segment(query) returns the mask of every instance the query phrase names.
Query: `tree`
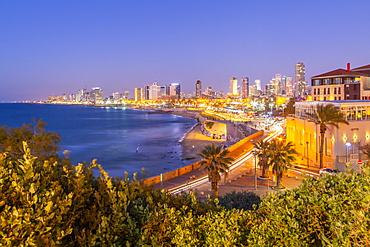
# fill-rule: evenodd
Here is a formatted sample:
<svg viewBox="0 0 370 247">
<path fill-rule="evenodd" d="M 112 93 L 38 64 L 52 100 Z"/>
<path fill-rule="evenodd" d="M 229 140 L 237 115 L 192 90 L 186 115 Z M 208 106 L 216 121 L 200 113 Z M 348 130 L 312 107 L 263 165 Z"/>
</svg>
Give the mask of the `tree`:
<svg viewBox="0 0 370 247">
<path fill-rule="evenodd" d="M 295 100 L 294 98 L 290 98 L 289 101 L 286 106 L 284 110 L 284 116 L 288 116 L 290 114 L 294 114 L 295 112 Z"/>
<path fill-rule="evenodd" d="M 327 129 L 328 124 L 329 125 L 336 126 L 334 127 L 339 128 L 338 123 L 342 123 L 348 125 L 350 124 L 345 120 L 343 113 L 340 112 L 340 108 L 336 107 L 332 104 L 322 105 L 324 104 L 318 104 L 314 110 L 313 108 L 313 112 L 307 113 L 306 114 L 307 117 L 312 121 L 319 125 L 320 129 L 320 136 L 319 153 L 320 157 L 319 160 L 321 169 L 323 166 L 323 152 L 325 133 Z"/>
<path fill-rule="evenodd" d="M 60 142 L 60 138 L 58 134 L 51 132 L 47 132 L 45 128 L 47 124 L 41 119 L 37 121 L 33 118 L 33 123 L 17 128 L 5 127 L 4 126 L 0 128 L 0 152 L 7 152 L 7 154 L 12 156 L 16 158 L 21 158 L 24 154 L 22 142 L 26 141 L 32 151 L 32 154 L 42 160 L 46 160 L 50 158 L 58 159 L 57 153 L 59 150 L 58 143 Z"/>
<path fill-rule="evenodd" d="M 293 143 L 289 141 L 286 145 L 284 142 L 275 139 L 271 142 L 270 146 L 270 150 L 274 150 L 268 154 L 269 162 L 272 167 L 273 171 L 276 175 L 277 182 L 276 185 L 277 189 L 282 187 L 282 179 L 283 175 L 291 165 L 291 162 L 295 161 L 295 156 L 297 153 L 293 147 Z"/>
<path fill-rule="evenodd" d="M 268 156 L 267 156 L 271 149 L 270 148 L 270 143 L 266 141 L 262 140 L 261 141 L 254 143 L 254 146 L 257 150 L 257 156 L 259 160 L 259 166 L 262 167 L 262 176 L 260 176 L 264 178 L 268 177 L 266 174 L 266 169 L 267 171 L 269 167 Z"/>
<path fill-rule="evenodd" d="M 221 179 L 220 173 L 225 173 L 225 176 L 227 176 L 229 167 L 233 160 L 233 158 L 225 156 L 230 152 L 227 150 L 222 150 L 220 146 L 215 147 L 213 143 L 212 145 L 206 145 L 202 151 L 198 154 L 202 159 L 200 162 L 201 167 L 208 172 L 209 181 L 211 182 L 211 186 L 213 194 L 213 198 L 218 196 L 218 184 Z"/>
</svg>

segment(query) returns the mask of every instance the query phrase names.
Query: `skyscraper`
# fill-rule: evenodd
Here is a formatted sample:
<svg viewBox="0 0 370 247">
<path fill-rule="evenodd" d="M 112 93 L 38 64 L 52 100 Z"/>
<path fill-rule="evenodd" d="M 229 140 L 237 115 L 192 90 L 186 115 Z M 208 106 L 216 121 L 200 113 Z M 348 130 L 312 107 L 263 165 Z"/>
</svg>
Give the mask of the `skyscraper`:
<svg viewBox="0 0 370 247">
<path fill-rule="evenodd" d="M 258 91 L 262 91 L 261 84 L 261 80 L 259 79 L 257 79 L 253 82 L 255 82 L 256 90 Z"/>
<path fill-rule="evenodd" d="M 196 86 L 195 97 L 197 98 L 201 98 L 202 92 L 202 82 L 201 80 L 197 80 L 196 82 Z"/>
<path fill-rule="evenodd" d="M 249 95 L 249 79 L 248 77 L 244 77 L 242 78 L 241 87 L 241 97 L 244 99 L 248 97 Z"/>
<path fill-rule="evenodd" d="M 97 103 L 101 102 L 103 99 L 103 90 L 99 87 L 93 87 L 90 93 L 91 101 Z"/>
<path fill-rule="evenodd" d="M 180 91 L 181 93 L 180 84 L 178 83 L 171 83 L 169 87 L 168 86 L 169 90 L 169 93 L 168 93 L 170 97 L 170 99 L 180 99 Z"/>
<path fill-rule="evenodd" d="M 238 79 L 234 77 L 231 77 L 230 80 L 230 94 L 232 95 L 236 95 L 240 94 L 238 92 Z"/>
<path fill-rule="evenodd" d="M 144 98 L 143 89 L 141 88 L 135 88 L 134 91 L 134 97 L 135 101 L 140 101 L 144 100 Z"/>
<path fill-rule="evenodd" d="M 308 87 L 307 89 L 307 84 L 305 80 L 305 67 L 304 63 L 300 62 L 296 63 L 295 66 L 294 82 L 295 88 L 295 95 L 296 97 L 303 96 L 307 93 Z"/>
</svg>

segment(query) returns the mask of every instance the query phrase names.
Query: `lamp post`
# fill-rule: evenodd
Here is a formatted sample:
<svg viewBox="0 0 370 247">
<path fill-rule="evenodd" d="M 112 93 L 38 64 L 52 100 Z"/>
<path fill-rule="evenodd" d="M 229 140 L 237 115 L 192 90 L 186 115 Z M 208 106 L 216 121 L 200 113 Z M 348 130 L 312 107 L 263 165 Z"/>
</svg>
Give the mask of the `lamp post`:
<svg viewBox="0 0 370 247">
<path fill-rule="evenodd" d="M 255 186 L 255 190 L 257 190 L 257 160 L 256 162 L 257 150 L 255 149 L 253 149 L 254 163 L 254 170 Z"/>
<path fill-rule="evenodd" d="M 309 168 L 309 146 L 308 145 L 309 143 L 310 142 L 306 141 L 307 149 L 307 157 L 306 155 L 307 161 L 307 168 Z"/>
<path fill-rule="evenodd" d="M 345 145 L 346 145 L 346 163 L 348 163 L 348 148 L 351 147 L 351 143 L 347 142 Z"/>
</svg>

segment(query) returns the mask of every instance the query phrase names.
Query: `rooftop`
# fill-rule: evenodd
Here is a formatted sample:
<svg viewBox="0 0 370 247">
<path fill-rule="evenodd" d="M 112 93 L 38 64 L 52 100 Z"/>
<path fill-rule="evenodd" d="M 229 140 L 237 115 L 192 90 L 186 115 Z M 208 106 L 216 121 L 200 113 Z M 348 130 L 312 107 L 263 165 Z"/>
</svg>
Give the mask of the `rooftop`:
<svg viewBox="0 0 370 247">
<path fill-rule="evenodd" d="M 344 69 L 338 69 L 336 70 L 335 70 L 322 74 L 311 77 L 312 79 L 326 77 L 335 77 L 354 76 L 367 76 L 367 74 L 361 72 L 353 71 L 354 70 L 349 71 Z M 358 67 L 357 69 L 359 69 Z"/>
</svg>

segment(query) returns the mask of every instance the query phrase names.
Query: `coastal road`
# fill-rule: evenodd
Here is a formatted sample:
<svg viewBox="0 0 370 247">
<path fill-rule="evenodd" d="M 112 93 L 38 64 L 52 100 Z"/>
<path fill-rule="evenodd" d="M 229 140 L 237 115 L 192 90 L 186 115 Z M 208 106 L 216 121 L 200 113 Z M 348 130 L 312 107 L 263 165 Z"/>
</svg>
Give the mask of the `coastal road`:
<svg viewBox="0 0 370 247">
<path fill-rule="evenodd" d="M 168 193 L 173 194 L 177 194 L 197 187 L 208 182 L 208 174 L 207 176 L 206 174 L 202 176 L 193 180 L 188 181 L 185 183 L 174 186 L 168 189 Z M 253 152 L 253 147 L 252 147 L 248 150 L 246 150 L 246 152 L 240 156 L 232 163 L 230 167 L 229 172 L 231 172 L 247 162 L 252 162 Z M 283 133 L 282 123 L 277 123 L 272 127 L 273 131 L 270 134 L 265 137 L 264 140 L 271 140 Z"/>
</svg>

